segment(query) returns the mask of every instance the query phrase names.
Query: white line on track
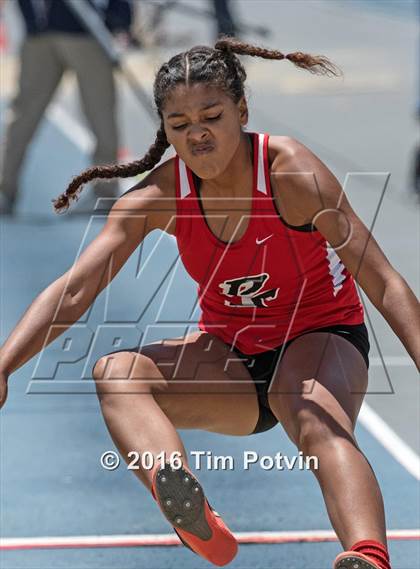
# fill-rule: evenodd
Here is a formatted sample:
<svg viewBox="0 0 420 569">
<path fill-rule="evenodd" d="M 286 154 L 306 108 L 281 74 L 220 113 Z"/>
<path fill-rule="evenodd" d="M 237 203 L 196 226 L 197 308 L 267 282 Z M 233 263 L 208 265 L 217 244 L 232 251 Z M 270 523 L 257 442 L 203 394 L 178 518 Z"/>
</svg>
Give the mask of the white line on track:
<svg viewBox="0 0 420 569">
<path fill-rule="evenodd" d="M 360 422 L 404 468 L 419 481 L 420 479 L 420 458 L 388 425 L 374 410 L 365 403 L 363 403 L 359 416 Z"/>
<path fill-rule="evenodd" d="M 31 538 L 27 537 L 15 538 L 0 538 L 0 550 L 50 549 L 71 548 L 128 547 L 165 546 L 176 546 L 182 544 L 176 534 L 139 534 L 137 535 L 102 535 L 80 536 L 48 537 L 41 537 Z M 339 540 L 333 530 L 315 530 L 313 531 L 290 531 L 256 532 L 239 532 L 234 534 L 239 543 L 270 544 L 305 543 L 334 542 Z M 420 529 L 405 529 L 403 530 L 389 530 L 387 534 L 388 540 L 420 540 Z"/>
<path fill-rule="evenodd" d="M 414 363 L 412 359 L 406 356 L 384 356 L 383 360 L 379 357 L 369 357 L 369 362 L 371 366 L 376 367 L 383 367 L 383 363 L 388 366 L 397 367 L 409 367 L 413 366 L 414 368 Z"/>
</svg>

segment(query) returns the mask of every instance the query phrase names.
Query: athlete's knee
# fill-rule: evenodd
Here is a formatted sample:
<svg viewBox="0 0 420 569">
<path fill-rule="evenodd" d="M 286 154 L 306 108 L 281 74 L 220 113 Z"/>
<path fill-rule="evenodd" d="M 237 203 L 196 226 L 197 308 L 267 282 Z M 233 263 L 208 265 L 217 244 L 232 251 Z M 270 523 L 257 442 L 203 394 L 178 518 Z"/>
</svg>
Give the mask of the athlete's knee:
<svg viewBox="0 0 420 569">
<path fill-rule="evenodd" d="M 139 352 L 121 352 L 108 354 L 98 359 L 93 368 L 92 375 L 95 380 L 116 379 L 120 380 L 133 378 L 134 374 L 144 376 L 154 372 L 154 363 L 147 357 Z"/>
<path fill-rule="evenodd" d="M 299 449 L 306 454 L 311 452 L 317 445 L 325 443 L 333 439 L 333 432 L 312 410 L 304 409 L 297 414 L 295 424 L 295 433 L 296 443 Z"/>
<path fill-rule="evenodd" d="M 355 441 L 353 433 L 348 432 L 340 423 L 326 411 L 313 402 L 311 404 L 306 406 L 298 411 L 294 423 L 294 433 L 295 443 L 299 449 L 305 454 L 317 454 L 322 450 L 328 449 L 328 452 L 341 452 L 342 446 L 350 443 L 354 445 Z"/>
<path fill-rule="evenodd" d="M 96 363 L 92 371 L 92 375 L 96 383 L 97 393 L 104 396 L 110 395 L 125 394 L 139 395 L 150 394 L 154 391 L 158 390 L 162 390 L 166 387 L 166 383 L 153 361 L 145 355 L 131 352 L 120 352 L 117 354 L 111 354 L 101 357 Z"/>
</svg>

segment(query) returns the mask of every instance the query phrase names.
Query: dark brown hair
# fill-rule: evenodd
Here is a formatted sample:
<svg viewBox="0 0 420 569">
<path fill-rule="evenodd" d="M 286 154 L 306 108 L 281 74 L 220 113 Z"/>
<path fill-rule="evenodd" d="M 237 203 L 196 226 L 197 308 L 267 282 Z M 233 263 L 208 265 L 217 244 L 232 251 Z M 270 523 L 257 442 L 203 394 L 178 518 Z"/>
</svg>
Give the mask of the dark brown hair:
<svg viewBox="0 0 420 569">
<path fill-rule="evenodd" d="M 246 79 L 246 72 L 241 62 L 235 54 L 279 60 L 288 59 L 297 67 L 318 75 L 337 76 L 341 75 L 340 69 L 324 56 L 316 56 L 300 52 L 284 54 L 279 51 L 267 49 L 248 44 L 231 37 L 219 38 L 213 48 L 208 46 L 196 46 L 187 51 L 176 55 L 161 66 L 156 75 L 154 83 L 154 101 L 161 123 L 156 135 L 156 139 L 142 159 L 125 164 L 94 166 L 87 169 L 73 179 L 64 193 L 52 202 L 57 213 L 67 210 L 72 201 L 77 200 L 83 184 L 98 178 L 103 179 L 132 177 L 152 169 L 158 164 L 169 145 L 163 125 L 162 110 L 168 95 L 178 83 L 203 83 L 220 88 L 236 103 L 244 96 L 244 83 Z"/>
</svg>

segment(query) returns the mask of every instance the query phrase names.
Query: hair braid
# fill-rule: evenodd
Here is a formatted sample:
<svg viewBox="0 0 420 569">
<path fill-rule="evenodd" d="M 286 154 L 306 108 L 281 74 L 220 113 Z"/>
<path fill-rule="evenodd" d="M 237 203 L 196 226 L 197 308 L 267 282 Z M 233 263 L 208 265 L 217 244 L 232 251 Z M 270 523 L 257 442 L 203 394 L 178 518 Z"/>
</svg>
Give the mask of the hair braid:
<svg viewBox="0 0 420 569">
<path fill-rule="evenodd" d="M 247 55 L 255 57 L 260 57 L 266 59 L 272 59 L 279 60 L 288 59 L 297 67 L 304 69 L 314 74 L 333 76 L 341 76 L 342 72 L 340 68 L 334 64 L 327 58 L 321 55 L 312 55 L 301 52 L 293 52 L 288 54 L 284 54 L 277 50 L 272 50 L 256 46 L 242 42 L 232 37 L 223 37 L 216 42 L 215 49 L 233 53 L 240 55 Z"/>
<path fill-rule="evenodd" d="M 159 162 L 165 151 L 169 146 L 163 124 L 163 122 L 157 132 L 155 141 L 142 159 L 126 164 L 122 164 L 95 166 L 87 169 L 73 179 L 64 193 L 53 201 L 55 212 L 61 212 L 66 211 L 71 203 L 78 200 L 83 185 L 95 179 L 109 179 L 117 177 L 127 178 L 132 177 L 152 169 Z"/>
</svg>

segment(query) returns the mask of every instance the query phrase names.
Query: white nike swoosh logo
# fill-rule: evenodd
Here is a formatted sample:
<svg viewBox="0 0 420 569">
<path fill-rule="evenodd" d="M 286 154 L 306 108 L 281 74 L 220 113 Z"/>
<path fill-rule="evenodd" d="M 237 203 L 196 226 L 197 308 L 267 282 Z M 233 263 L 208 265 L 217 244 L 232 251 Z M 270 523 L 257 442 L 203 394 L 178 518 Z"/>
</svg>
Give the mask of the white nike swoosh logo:
<svg viewBox="0 0 420 569">
<path fill-rule="evenodd" d="M 273 234 L 272 234 L 268 236 L 260 240 L 261 239 L 256 238 L 256 244 L 260 244 L 267 240 L 273 236 Z"/>
</svg>

